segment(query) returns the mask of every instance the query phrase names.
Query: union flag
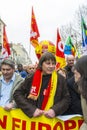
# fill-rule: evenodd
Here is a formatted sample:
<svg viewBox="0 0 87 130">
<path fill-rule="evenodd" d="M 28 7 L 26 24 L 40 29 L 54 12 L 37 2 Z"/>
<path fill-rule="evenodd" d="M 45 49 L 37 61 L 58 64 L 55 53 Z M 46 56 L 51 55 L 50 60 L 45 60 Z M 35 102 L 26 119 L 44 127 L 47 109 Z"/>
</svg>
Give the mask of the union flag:
<svg viewBox="0 0 87 130">
<path fill-rule="evenodd" d="M 9 57 L 10 53 L 11 55 L 10 47 L 7 36 L 6 31 L 5 25 L 3 28 L 3 39 L 2 52 L 2 57 L 5 58 Z"/>
<path fill-rule="evenodd" d="M 38 45 L 38 37 L 40 37 L 40 36 L 37 24 L 34 12 L 33 7 L 32 8 L 31 21 L 31 25 L 30 38 L 30 42 L 34 48 Z"/>
<path fill-rule="evenodd" d="M 66 62 L 64 52 L 64 46 L 62 42 L 60 34 L 58 28 L 57 30 L 57 35 L 56 48 L 56 58 L 57 64 L 56 65 L 56 69 L 61 68 L 63 68 L 66 64 Z"/>
</svg>

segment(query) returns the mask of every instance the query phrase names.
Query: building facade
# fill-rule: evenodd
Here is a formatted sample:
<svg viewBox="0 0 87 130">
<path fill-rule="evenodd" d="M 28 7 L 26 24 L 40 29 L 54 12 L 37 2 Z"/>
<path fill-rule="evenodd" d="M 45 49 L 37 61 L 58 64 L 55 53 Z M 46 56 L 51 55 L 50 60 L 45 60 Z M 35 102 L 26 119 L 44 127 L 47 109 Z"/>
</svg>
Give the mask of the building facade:
<svg viewBox="0 0 87 130">
<path fill-rule="evenodd" d="M 22 45 L 18 43 L 16 44 L 10 43 L 11 54 L 11 58 L 17 63 L 15 64 L 18 64 L 22 63 L 23 65 L 27 65 L 32 63 L 31 59 L 30 59 L 28 54 L 26 50 L 23 46 L 24 45 Z"/>
<path fill-rule="evenodd" d="M 9 43 L 10 45 L 11 54 L 10 57 L 14 60 L 16 64 L 22 63 L 24 65 L 31 64 L 32 63 L 31 59 L 30 59 L 28 54 L 26 50 L 23 46 L 23 45 L 16 43 L 18 44 L 13 43 Z M 2 52 L 3 38 L 3 27 L 7 25 L 0 19 L 0 63 L 2 59 Z"/>
<path fill-rule="evenodd" d="M 2 58 L 2 54 L 1 53 L 2 53 L 2 49 L 3 39 L 3 27 L 6 26 L 4 22 L 0 19 L 0 59 Z"/>
</svg>

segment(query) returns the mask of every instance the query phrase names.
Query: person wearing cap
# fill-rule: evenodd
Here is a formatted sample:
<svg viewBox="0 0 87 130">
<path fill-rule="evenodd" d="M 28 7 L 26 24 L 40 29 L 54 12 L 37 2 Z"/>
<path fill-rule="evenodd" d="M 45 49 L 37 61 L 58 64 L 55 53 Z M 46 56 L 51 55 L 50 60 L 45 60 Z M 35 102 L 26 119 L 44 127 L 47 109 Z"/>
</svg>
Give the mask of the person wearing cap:
<svg viewBox="0 0 87 130">
<path fill-rule="evenodd" d="M 8 111 L 15 107 L 16 104 L 15 103 L 13 99 L 13 94 L 14 92 L 18 87 L 24 80 L 20 75 L 15 72 L 15 65 L 14 61 L 10 60 L 12 59 L 6 58 L 8 59 L 4 59 L 1 63 L 1 68 L 2 76 L 0 78 L 0 106 L 4 108 L 4 109 Z"/>
<path fill-rule="evenodd" d="M 27 72 L 23 69 L 23 65 L 21 64 L 19 64 L 18 63 L 16 72 L 20 74 L 22 78 L 26 78 L 27 76 Z"/>
</svg>

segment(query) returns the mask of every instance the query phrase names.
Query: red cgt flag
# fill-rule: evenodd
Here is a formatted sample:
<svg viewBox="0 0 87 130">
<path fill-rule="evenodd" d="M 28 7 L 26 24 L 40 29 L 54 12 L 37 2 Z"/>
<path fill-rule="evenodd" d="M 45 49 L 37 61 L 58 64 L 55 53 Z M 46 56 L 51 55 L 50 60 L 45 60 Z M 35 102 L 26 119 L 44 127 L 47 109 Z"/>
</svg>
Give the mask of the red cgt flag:
<svg viewBox="0 0 87 130">
<path fill-rule="evenodd" d="M 40 37 L 40 36 L 37 24 L 34 12 L 33 8 L 32 6 L 32 11 L 31 22 L 31 26 L 30 37 L 30 41 L 34 48 L 38 45 L 38 37 Z"/>
<path fill-rule="evenodd" d="M 7 58 L 11 53 L 10 49 L 10 45 L 9 45 L 7 36 L 5 26 L 3 28 L 3 41 L 2 50 L 2 54 L 3 58 Z"/>
<path fill-rule="evenodd" d="M 64 47 L 62 42 L 61 39 L 58 29 L 57 30 L 57 35 L 56 48 L 56 58 L 57 62 L 56 69 L 61 68 L 63 68 L 66 64 L 64 52 Z"/>
</svg>

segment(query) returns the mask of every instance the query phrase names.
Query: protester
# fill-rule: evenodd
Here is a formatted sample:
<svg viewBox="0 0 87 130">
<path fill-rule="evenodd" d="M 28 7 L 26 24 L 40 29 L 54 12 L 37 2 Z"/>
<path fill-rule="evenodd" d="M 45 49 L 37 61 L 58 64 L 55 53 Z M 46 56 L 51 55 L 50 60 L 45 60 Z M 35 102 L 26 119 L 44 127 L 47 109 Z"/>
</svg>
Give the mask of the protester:
<svg viewBox="0 0 87 130">
<path fill-rule="evenodd" d="M 75 61 L 75 57 L 72 55 L 68 55 L 66 58 L 67 65 L 64 67 L 66 70 L 67 71 L 66 78 L 67 79 L 71 78 L 74 74 L 73 75 L 72 68 L 73 66 Z"/>
<path fill-rule="evenodd" d="M 23 65 L 23 70 L 27 72 L 27 69 L 28 65 Z"/>
<path fill-rule="evenodd" d="M 27 67 L 26 72 L 27 70 L 28 75 L 34 72 L 35 72 L 36 68 L 37 67 L 33 64 L 29 64 Z"/>
<path fill-rule="evenodd" d="M 78 86 L 75 82 L 74 78 L 74 74 L 72 70 L 74 65 L 76 61 L 75 62 L 75 57 L 72 55 L 67 55 L 66 60 L 67 64 L 64 68 L 66 71 L 66 80 L 68 88 L 70 94 L 71 102 L 68 109 L 65 113 L 66 115 L 77 114 L 81 114 L 82 116 L 81 102 L 80 95 L 77 90 L 78 88 Z"/>
<path fill-rule="evenodd" d="M 19 75 L 15 73 L 15 65 L 14 61 L 13 61 L 10 59 L 6 59 L 4 60 L 3 60 L 1 64 L 1 68 L 2 76 L 0 78 L 0 106 L 2 106 L 5 110 L 9 111 L 10 110 L 14 107 L 15 107 L 15 102 L 13 100 L 13 94 L 17 87 L 23 82 L 23 78 Z"/>
<path fill-rule="evenodd" d="M 19 88 L 15 91 L 14 96 L 14 98 L 16 102 L 18 107 L 21 108 L 24 113 L 29 117 L 37 117 L 43 115 L 47 117 L 48 118 L 52 118 L 59 115 L 63 114 L 65 112 L 69 105 L 70 100 L 69 96 L 70 96 L 68 91 L 65 79 L 62 75 L 58 74 L 55 70 L 56 61 L 55 57 L 52 53 L 48 52 L 45 52 L 41 57 L 38 64 L 38 67 L 34 74 L 26 78 L 23 84 L 21 84 Z"/>
<path fill-rule="evenodd" d="M 20 77 L 26 78 L 27 74 L 27 72 L 23 69 L 23 65 L 22 64 L 18 64 L 17 67 L 17 68 L 16 72 L 20 74 L 22 76 Z"/>
<path fill-rule="evenodd" d="M 80 130 L 87 130 L 87 55 L 83 56 L 79 59 L 77 61 L 75 65 L 74 66 L 74 73 L 75 81 L 78 85 L 78 88 L 81 95 L 81 103 L 83 114 L 84 121 L 80 128 Z"/>
<path fill-rule="evenodd" d="M 70 94 L 71 102 L 68 109 L 67 110 L 64 114 L 67 115 L 78 114 L 83 115 L 81 105 L 81 100 L 80 95 L 78 91 L 78 85 L 75 83 L 74 76 L 72 77 L 67 80 L 67 84 L 68 88 Z"/>
<path fill-rule="evenodd" d="M 82 115 L 82 111 L 81 104 L 80 94 L 78 92 L 78 86 L 75 82 L 74 78 L 74 74 L 72 77 L 66 80 L 67 84 L 68 90 L 69 90 L 70 96 L 71 101 L 68 108 L 64 114 L 63 112 L 63 115 L 67 115 L 78 114 Z M 62 74 L 65 78 L 66 79 L 66 70 L 63 68 L 59 68 L 58 71 L 58 73 Z"/>
</svg>

